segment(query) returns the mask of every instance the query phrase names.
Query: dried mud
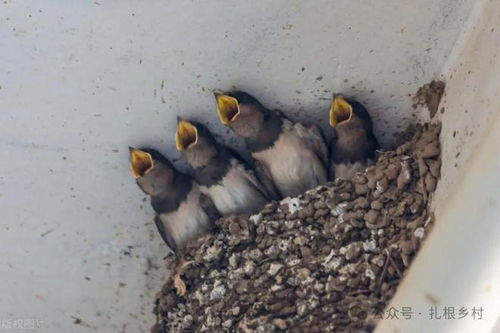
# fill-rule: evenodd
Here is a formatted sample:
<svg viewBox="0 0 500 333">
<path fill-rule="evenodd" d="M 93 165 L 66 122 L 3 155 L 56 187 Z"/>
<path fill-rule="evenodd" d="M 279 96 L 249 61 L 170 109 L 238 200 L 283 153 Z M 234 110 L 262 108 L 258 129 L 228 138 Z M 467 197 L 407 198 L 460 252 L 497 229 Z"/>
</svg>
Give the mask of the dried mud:
<svg viewBox="0 0 500 333">
<path fill-rule="evenodd" d="M 260 214 L 252 216 L 240 216 L 223 218 L 217 222 L 220 231 L 190 243 L 186 251 L 185 260 L 193 262 L 184 269 L 182 278 L 188 288 L 184 296 L 177 296 L 171 276 L 158 295 L 155 310 L 158 320 L 152 331 L 159 332 L 368 332 L 373 329 L 381 313 L 388 303 L 432 225 L 432 216 L 429 210 L 429 199 L 439 179 L 440 163 L 439 125 L 419 127 L 411 139 L 394 150 L 381 152 L 376 164 L 357 176 L 351 181 L 337 180 L 309 191 L 298 197 L 268 204 Z M 173 259 L 171 269 L 179 271 Z"/>
</svg>

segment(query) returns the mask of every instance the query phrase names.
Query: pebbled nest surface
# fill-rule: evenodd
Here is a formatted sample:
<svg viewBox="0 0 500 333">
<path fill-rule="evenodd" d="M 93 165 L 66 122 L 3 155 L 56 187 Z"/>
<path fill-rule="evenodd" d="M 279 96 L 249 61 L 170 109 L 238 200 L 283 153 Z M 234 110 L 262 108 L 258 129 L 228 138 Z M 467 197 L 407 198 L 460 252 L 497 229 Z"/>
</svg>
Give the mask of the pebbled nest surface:
<svg viewBox="0 0 500 333">
<path fill-rule="evenodd" d="M 157 295 L 155 310 L 158 320 L 152 332 L 367 332 L 372 331 L 432 225 L 432 216 L 429 210 L 429 199 L 436 186 L 440 171 L 439 125 L 426 125 L 417 129 L 411 139 L 394 150 L 381 152 L 375 165 L 356 175 L 352 181 L 338 180 L 313 189 L 297 197 L 270 203 L 258 215 L 225 217 L 216 222 L 220 230 L 190 243 L 186 249 L 185 260 L 191 262 L 180 271 L 188 291 L 182 296 L 178 296 L 171 276 Z M 171 259 L 172 270 L 180 272 L 175 260 Z"/>
</svg>

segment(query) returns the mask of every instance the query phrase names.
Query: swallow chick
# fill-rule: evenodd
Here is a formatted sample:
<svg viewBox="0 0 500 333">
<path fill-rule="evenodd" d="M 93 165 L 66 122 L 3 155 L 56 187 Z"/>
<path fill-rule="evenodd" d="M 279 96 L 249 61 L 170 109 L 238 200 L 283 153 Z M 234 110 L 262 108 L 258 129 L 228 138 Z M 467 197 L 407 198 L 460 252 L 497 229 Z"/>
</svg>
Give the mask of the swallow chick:
<svg viewBox="0 0 500 333">
<path fill-rule="evenodd" d="M 130 169 L 132 174 L 141 190 L 150 197 L 152 206 L 156 214 L 155 223 L 163 240 L 176 254 L 181 253 L 183 245 L 188 241 L 204 234 L 212 228 L 214 221 L 218 218 L 219 214 L 210 199 L 200 191 L 198 184 L 189 176 L 176 170 L 169 160 L 153 149 L 140 149 L 130 148 Z"/>
<path fill-rule="evenodd" d="M 221 123 L 229 127 L 236 135 L 243 137 L 254 161 L 260 179 L 272 195 L 284 197 L 298 195 L 327 181 L 328 150 L 321 131 L 317 126 L 306 126 L 300 123 L 294 123 L 277 111 L 272 111 L 266 108 L 255 98 L 247 93 L 239 91 L 215 93 L 217 113 Z"/>
<path fill-rule="evenodd" d="M 331 157 L 330 170 L 331 179 L 339 178 L 344 179 L 351 179 L 356 172 L 362 172 L 375 161 L 375 152 L 379 147 L 378 142 L 373 132 L 371 118 L 365 107 L 360 103 L 352 99 L 345 99 L 339 95 L 335 95 L 333 99 L 329 113 L 329 124 L 333 129 L 334 133 L 330 146 L 330 153 Z"/>
<path fill-rule="evenodd" d="M 183 244 L 208 232 L 213 228 L 213 222 L 220 217 L 219 213 L 208 196 L 202 193 L 194 180 L 188 176 L 176 170 L 169 160 L 153 149 L 141 149 L 129 148 L 130 154 L 130 169 L 132 174 L 141 190 L 150 197 L 152 207 L 156 213 L 155 224 L 163 240 L 176 254 L 179 262 L 173 273 L 173 279 L 178 295 L 183 296 L 186 291 L 186 286 L 181 277 L 184 272 L 192 262 L 182 259 Z"/>
<path fill-rule="evenodd" d="M 179 118 L 177 124 L 175 136 L 176 147 L 181 153 L 184 159 L 191 168 L 191 173 L 200 186 L 201 191 L 209 196 L 217 209 L 222 215 L 241 214 L 253 214 L 259 211 L 269 200 L 266 190 L 257 178 L 252 170 L 238 154 L 227 147 L 217 142 L 208 129 L 203 125 L 197 122 L 183 120 Z"/>
</svg>

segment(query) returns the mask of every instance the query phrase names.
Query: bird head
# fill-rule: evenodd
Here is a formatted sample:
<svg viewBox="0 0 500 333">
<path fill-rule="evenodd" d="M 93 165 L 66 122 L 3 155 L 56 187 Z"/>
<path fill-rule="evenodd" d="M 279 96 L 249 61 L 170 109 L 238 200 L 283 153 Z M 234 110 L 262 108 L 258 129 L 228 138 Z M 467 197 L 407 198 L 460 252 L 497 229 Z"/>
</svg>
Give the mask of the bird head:
<svg viewBox="0 0 500 333">
<path fill-rule="evenodd" d="M 345 99 L 339 95 L 335 95 L 333 99 L 329 113 L 329 123 L 331 127 L 334 127 L 349 123 L 351 121 L 353 114 L 353 108 L 351 104 Z"/>
<path fill-rule="evenodd" d="M 195 168 L 206 165 L 210 160 L 213 157 L 217 154 L 217 143 L 208 129 L 203 125 L 193 121 L 189 121 L 178 118 L 175 135 L 176 149 L 180 151 L 187 163 L 191 166 Z"/>
<path fill-rule="evenodd" d="M 132 175 L 143 192 L 152 196 L 158 195 L 166 191 L 170 188 L 176 173 L 176 171 L 173 166 L 165 157 L 155 150 L 149 149 L 138 149 L 129 147 L 129 165 Z"/>
<path fill-rule="evenodd" d="M 256 136 L 262 125 L 267 111 L 260 103 L 257 99 L 247 93 L 240 91 L 233 91 L 231 92 L 215 93 L 217 115 L 222 124 L 228 126 L 238 135 L 244 137 L 249 137 Z"/>
</svg>

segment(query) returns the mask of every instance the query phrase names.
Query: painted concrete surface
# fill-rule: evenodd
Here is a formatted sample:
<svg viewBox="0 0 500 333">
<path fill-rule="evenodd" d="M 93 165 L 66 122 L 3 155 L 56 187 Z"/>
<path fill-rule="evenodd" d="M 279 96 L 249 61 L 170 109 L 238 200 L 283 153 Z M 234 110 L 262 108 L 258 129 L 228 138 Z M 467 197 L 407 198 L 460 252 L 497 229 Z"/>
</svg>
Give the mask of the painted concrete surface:
<svg viewBox="0 0 500 333">
<path fill-rule="evenodd" d="M 443 75 L 447 82 L 446 92 L 439 107 L 444 111 L 436 117 L 442 122 L 442 176 L 434 197 L 435 225 L 429 237 L 413 263 L 390 306 L 400 309 L 404 306 L 413 308 L 415 315 L 412 320 L 384 320 L 376 332 L 437 332 L 441 333 L 500 332 L 500 202 L 500 177 L 498 173 L 500 169 L 500 80 L 500 34 L 497 30 L 500 25 L 500 5 L 498 1 L 482 0 L 478 1 L 443 71 Z M 430 311 L 434 306 L 439 311 L 437 316 L 442 316 L 444 307 L 456 308 L 457 320 L 435 319 L 429 321 Z M 468 314 L 462 319 L 458 319 L 459 308 L 465 308 Z M 471 315 L 476 307 L 476 316 Z M 478 309 L 482 309 L 480 319 Z"/>
<path fill-rule="evenodd" d="M 153 229 L 151 209 L 129 175 L 126 150 L 129 145 L 155 147 L 175 159 L 172 132 L 177 114 L 203 119 L 231 145 L 239 145 L 216 120 L 210 89 L 238 87 L 254 94 L 270 107 L 282 109 L 293 118 L 316 122 L 326 128 L 326 111 L 333 91 L 353 95 L 366 104 L 374 117 L 377 134 L 385 146 L 392 144 L 392 135 L 417 118 L 428 117 L 411 111 L 409 97 L 418 87 L 439 75 L 472 7 L 473 0 L 335 1 L 114 1 L 7 1 L 0 2 L 0 210 L 0 276 L 0 320 L 39 319 L 42 331 L 53 332 L 83 331 L 124 332 L 147 331 L 153 322 L 152 301 L 166 274 L 162 258 L 168 252 Z"/>
</svg>

